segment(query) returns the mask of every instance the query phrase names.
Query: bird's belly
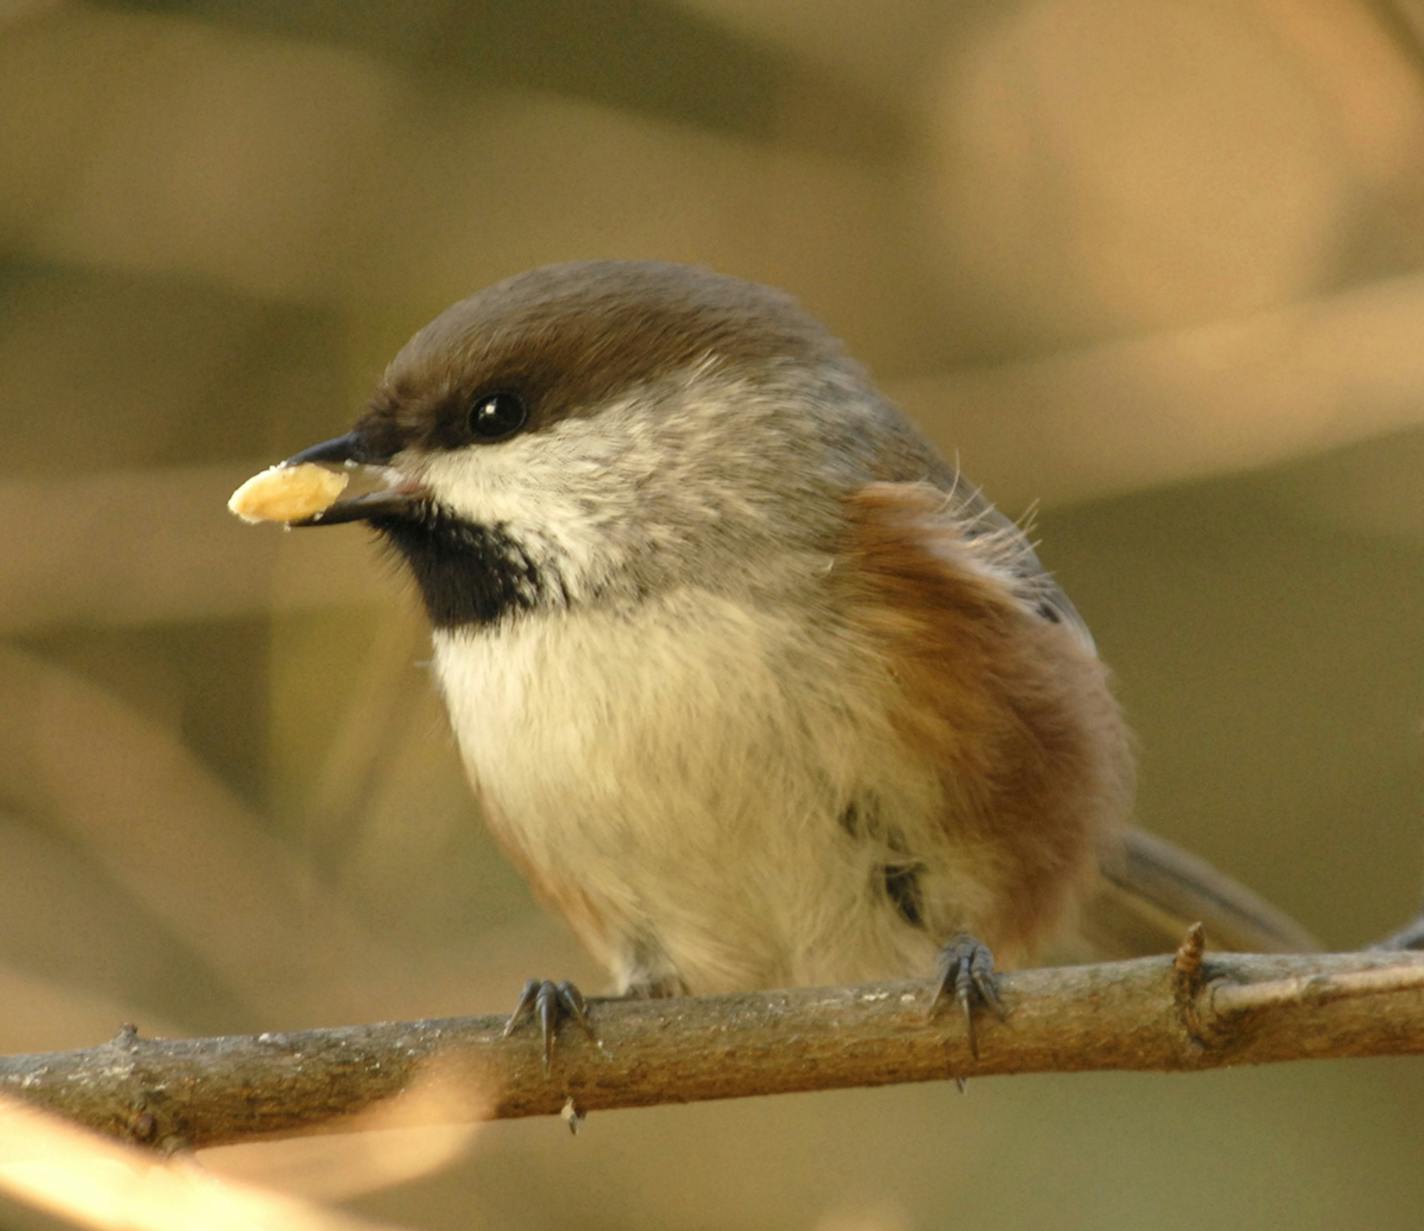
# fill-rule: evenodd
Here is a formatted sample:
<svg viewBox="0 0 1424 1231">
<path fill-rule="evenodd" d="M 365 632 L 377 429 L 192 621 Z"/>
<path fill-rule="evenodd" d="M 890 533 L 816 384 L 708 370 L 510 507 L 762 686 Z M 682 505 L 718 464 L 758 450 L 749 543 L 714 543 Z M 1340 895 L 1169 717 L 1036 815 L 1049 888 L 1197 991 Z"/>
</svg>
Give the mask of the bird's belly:
<svg viewBox="0 0 1424 1231">
<path fill-rule="evenodd" d="M 916 773 L 865 705 L 847 703 L 848 666 L 833 643 L 817 647 L 802 629 L 783 627 L 772 617 L 700 594 L 672 596 L 629 613 L 578 612 L 529 619 L 496 629 L 436 633 L 436 665 L 465 763 L 489 822 L 529 877 L 564 913 L 621 984 L 671 979 L 694 991 L 865 978 L 925 966 L 934 941 L 886 906 L 875 847 L 846 829 L 846 809 L 869 791 L 903 811 L 916 810 Z M 921 774 L 928 811 L 932 775 Z"/>
</svg>

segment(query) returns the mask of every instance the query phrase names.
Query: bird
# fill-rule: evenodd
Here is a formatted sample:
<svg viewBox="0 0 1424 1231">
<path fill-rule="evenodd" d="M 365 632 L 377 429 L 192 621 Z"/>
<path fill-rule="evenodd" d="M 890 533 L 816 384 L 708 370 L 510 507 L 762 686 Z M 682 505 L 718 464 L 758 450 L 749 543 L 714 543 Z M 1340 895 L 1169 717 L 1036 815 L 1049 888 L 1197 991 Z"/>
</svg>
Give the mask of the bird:
<svg viewBox="0 0 1424 1231">
<path fill-rule="evenodd" d="M 385 485 L 339 500 L 297 525 L 367 524 L 410 572 L 431 625 L 433 672 L 483 820 L 540 897 L 562 915 L 623 996 L 693 995 L 904 977 L 929 980 L 931 1006 L 958 1001 L 975 1051 L 979 1011 L 1003 1012 L 996 974 L 1061 942 L 1090 900 L 1134 862 L 1182 870 L 1128 826 L 1134 798 L 1134 744 L 1088 626 L 1040 561 L 1026 533 L 938 452 L 835 337 L 785 292 L 699 267 L 658 261 L 592 260 L 537 267 L 484 288 L 441 312 L 398 351 L 351 429 L 288 460 L 372 467 Z M 537 1016 L 546 1064 L 561 1020 L 589 1027 L 586 1001 L 573 983 L 537 978 L 526 984 L 508 1029 Z"/>
</svg>

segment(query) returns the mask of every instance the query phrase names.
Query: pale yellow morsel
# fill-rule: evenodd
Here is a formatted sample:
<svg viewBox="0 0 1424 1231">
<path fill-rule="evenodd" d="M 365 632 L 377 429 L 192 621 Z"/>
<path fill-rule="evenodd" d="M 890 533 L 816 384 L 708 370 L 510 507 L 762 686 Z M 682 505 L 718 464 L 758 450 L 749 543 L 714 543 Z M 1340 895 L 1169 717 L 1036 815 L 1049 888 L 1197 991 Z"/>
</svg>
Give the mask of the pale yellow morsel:
<svg viewBox="0 0 1424 1231">
<path fill-rule="evenodd" d="M 239 487 L 229 499 L 228 508 L 249 524 L 266 521 L 289 522 L 303 520 L 321 513 L 334 502 L 348 483 L 348 475 L 315 464 L 304 463 L 296 465 L 279 464 L 256 474 Z"/>
</svg>

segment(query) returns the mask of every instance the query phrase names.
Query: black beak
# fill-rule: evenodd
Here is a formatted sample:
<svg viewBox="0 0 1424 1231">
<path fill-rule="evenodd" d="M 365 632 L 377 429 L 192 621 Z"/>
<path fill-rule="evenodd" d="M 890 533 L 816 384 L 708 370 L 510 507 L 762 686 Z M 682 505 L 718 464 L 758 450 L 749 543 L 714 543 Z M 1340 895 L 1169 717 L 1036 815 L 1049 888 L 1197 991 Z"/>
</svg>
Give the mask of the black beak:
<svg viewBox="0 0 1424 1231">
<path fill-rule="evenodd" d="M 290 523 L 294 527 L 324 526 L 385 517 L 408 517 L 426 498 L 426 492 L 416 484 L 410 484 L 363 493 L 338 500 L 322 512 L 312 517 Z M 306 448 L 288 458 L 284 465 L 307 463 L 339 463 L 351 465 L 380 465 L 389 459 L 382 457 L 373 457 L 368 453 L 355 433 L 348 434 Z"/>
<path fill-rule="evenodd" d="M 355 432 L 313 445 L 288 458 L 284 464 L 289 465 L 313 462 L 342 463 L 362 463 L 379 460 L 367 457 Z"/>
</svg>

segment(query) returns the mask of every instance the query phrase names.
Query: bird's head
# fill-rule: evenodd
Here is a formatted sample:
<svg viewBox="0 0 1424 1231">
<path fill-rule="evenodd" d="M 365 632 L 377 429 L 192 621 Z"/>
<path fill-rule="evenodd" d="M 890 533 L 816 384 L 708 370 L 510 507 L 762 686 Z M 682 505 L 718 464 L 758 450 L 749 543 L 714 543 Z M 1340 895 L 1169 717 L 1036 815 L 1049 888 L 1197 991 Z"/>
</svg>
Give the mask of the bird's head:
<svg viewBox="0 0 1424 1231">
<path fill-rule="evenodd" d="M 487 623 L 544 605 L 631 601 L 669 587 L 692 584 L 731 590 L 773 588 L 832 549 L 842 496 L 874 476 L 887 445 L 915 452 L 914 440 L 831 335 L 781 292 L 695 268 L 653 262 L 586 262 L 539 268 L 492 286 L 452 306 L 417 333 L 398 353 L 351 433 L 298 453 L 293 461 L 353 462 L 382 468 L 386 489 L 338 501 L 310 525 L 366 520 L 409 562 L 437 628 Z"/>
</svg>

